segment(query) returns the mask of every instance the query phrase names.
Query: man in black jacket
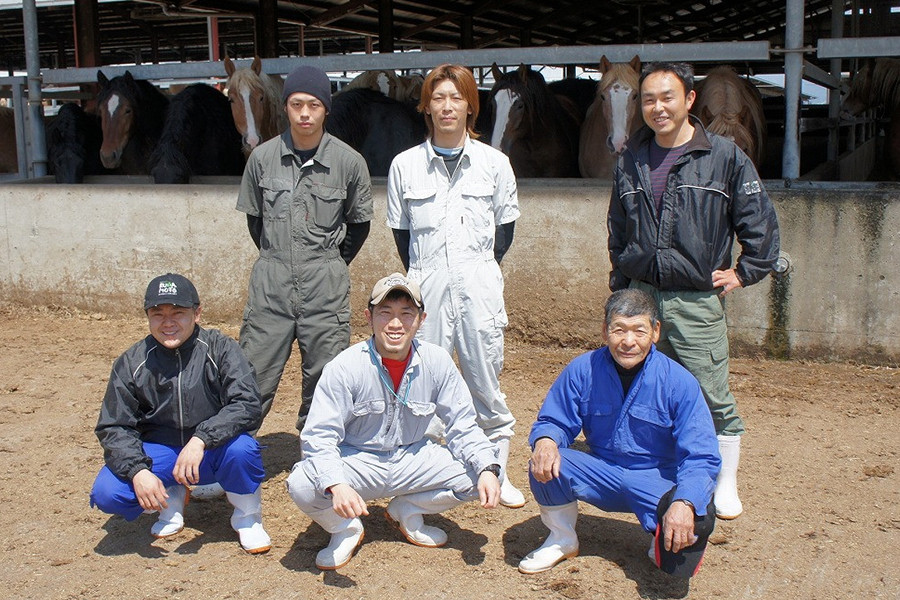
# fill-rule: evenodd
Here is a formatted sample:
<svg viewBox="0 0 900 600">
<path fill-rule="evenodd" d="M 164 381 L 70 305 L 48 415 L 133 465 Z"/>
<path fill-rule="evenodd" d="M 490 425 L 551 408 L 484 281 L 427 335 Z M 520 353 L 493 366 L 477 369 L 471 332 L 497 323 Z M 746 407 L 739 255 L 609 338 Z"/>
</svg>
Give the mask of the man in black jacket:
<svg viewBox="0 0 900 600">
<path fill-rule="evenodd" d="M 722 464 L 715 491 L 716 513 L 721 518 L 735 518 L 743 512 L 736 485 L 741 435 L 746 432 L 728 384 L 728 345 L 724 298 L 730 291 L 759 282 L 773 269 L 779 254 L 779 230 L 774 208 L 750 159 L 731 141 L 706 131 L 698 119 L 688 114 L 695 97 L 692 67 L 683 63 L 652 63 L 645 68 L 640 81 L 642 114 L 646 124 L 628 144 L 616 167 L 608 218 L 610 260 L 612 265 L 609 284 L 612 291 L 631 286 L 647 291 L 657 300 L 663 325 L 658 348 L 685 366 L 700 382 L 716 428 Z M 742 249 L 736 265 L 732 265 L 732 247 L 735 234 Z"/>
<path fill-rule="evenodd" d="M 188 485 L 220 483 L 234 509 L 231 522 L 245 551 L 254 554 L 270 550 L 270 538 L 262 527 L 260 483 L 265 476 L 258 443 L 247 432 L 257 427 L 261 418 L 260 396 L 250 365 L 234 340 L 217 330 L 205 330 L 199 326 L 201 308 L 195 286 L 183 276 L 170 273 L 153 279 L 146 290 L 144 306 L 149 322 L 150 335 L 127 350 L 114 364 L 95 431 L 103 449 L 106 464 L 97 476 L 91 494 L 91 505 L 131 521 L 144 512 L 160 512 L 150 534 L 158 538 L 173 536 L 184 528 L 183 509 L 188 500 Z"/>
</svg>

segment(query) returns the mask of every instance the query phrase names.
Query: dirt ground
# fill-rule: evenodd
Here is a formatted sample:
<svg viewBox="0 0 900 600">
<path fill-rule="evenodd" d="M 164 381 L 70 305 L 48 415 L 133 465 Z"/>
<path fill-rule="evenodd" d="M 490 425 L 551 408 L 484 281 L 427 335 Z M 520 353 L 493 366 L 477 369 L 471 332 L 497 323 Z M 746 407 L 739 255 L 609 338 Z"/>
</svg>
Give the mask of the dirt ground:
<svg viewBox="0 0 900 600">
<path fill-rule="evenodd" d="M 740 485 L 745 513 L 733 522 L 719 521 L 700 573 L 688 583 L 659 573 L 646 558 L 649 538 L 630 515 L 606 514 L 582 504 L 578 527 L 581 555 L 544 574 L 524 577 L 515 568 L 522 556 L 541 543 L 546 533 L 532 497 L 523 509 L 484 510 L 469 504 L 426 520 L 449 531 L 449 544 L 443 549 L 424 549 L 405 543 L 383 518 L 384 500 L 370 507 L 364 544 L 352 562 L 339 572 L 320 573 L 314 566 L 314 555 L 329 537 L 294 506 L 283 485 L 298 452 L 297 436 L 293 426 L 300 381 L 299 362 L 292 358 L 273 411 L 260 432 L 268 478 L 263 486 L 265 524 L 274 544 L 268 555 L 250 556 L 242 552 L 228 523 L 231 510 L 224 499 L 189 504 L 183 533 L 159 542 L 148 533 L 155 516 L 143 516 L 131 523 L 89 508 L 87 495 L 103 457 L 93 431 L 112 361 L 147 329 L 139 313 L 128 320 L 55 308 L 39 309 L 0 305 L 0 530 L 2 534 L 0 593 L 7 598 L 423 598 L 693 598 L 828 599 L 900 597 L 900 431 L 900 370 L 880 367 L 741 359 L 733 362 L 731 379 L 750 433 L 744 439 Z M 526 490 L 527 432 L 547 389 L 564 365 L 584 349 L 537 347 L 510 340 L 502 383 L 519 425 L 510 465 L 514 481 Z M 208 324 L 236 336 L 236 324 Z"/>
</svg>

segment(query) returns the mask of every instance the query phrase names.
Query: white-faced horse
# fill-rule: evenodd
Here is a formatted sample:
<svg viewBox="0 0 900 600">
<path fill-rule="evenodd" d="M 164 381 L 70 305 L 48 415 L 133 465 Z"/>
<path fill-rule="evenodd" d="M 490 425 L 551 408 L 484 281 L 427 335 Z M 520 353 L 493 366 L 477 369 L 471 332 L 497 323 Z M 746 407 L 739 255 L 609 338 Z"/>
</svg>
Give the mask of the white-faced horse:
<svg viewBox="0 0 900 600">
<path fill-rule="evenodd" d="M 277 135 L 287 128 L 287 121 L 282 102 L 283 81 L 279 76 L 263 74 L 259 57 L 255 57 L 250 68 L 238 69 L 227 56 L 224 61 L 224 66 L 228 79 L 226 84 L 228 100 L 231 106 L 231 111 L 235 126 L 241 135 L 244 154 L 248 155 L 259 144 Z"/>
<path fill-rule="evenodd" d="M 517 69 L 504 75 L 495 64 L 492 68 L 495 83 L 490 94 L 493 116 L 491 145 L 507 154 L 517 177 L 578 177 L 578 138 L 580 123 L 577 116 L 577 108 L 569 101 L 563 102 L 548 87 L 542 75 L 523 64 Z"/>
<path fill-rule="evenodd" d="M 598 84 L 595 100 L 588 110 L 581 128 L 579 151 L 579 170 L 584 178 L 611 178 L 617 160 L 631 134 L 641 126 L 642 122 L 639 100 L 638 84 L 641 65 L 640 58 L 636 56 L 628 63 L 611 63 L 604 54 L 600 62 L 600 71 L 602 77 Z"/>
</svg>

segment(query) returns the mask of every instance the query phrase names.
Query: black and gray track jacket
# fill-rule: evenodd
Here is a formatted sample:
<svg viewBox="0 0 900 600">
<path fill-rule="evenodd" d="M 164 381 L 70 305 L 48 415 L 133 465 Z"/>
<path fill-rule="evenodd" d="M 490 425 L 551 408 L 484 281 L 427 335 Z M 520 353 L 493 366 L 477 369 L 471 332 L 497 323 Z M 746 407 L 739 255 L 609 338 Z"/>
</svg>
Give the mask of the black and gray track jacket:
<svg viewBox="0 0 900 600">
<path fill-rule="evenodd" d="M 644 281 L 661 290 L 712 290 L 712 271 L 731 268 L 733 239 L 736 234 L 741 249 L 736 268 L 737 276 L 745 287 L 760 281 L 773 269 L 780 251 L 779 228 L 774 208 L 750 159 L 730 140 L 707 132 L 696 117 L 690 116 L 695 131 L 683 155 L 672 166 L 658 213 L 650 183 L 649 146 L 654 133 L 648 126 L 642 127 L 629 142 L 616 168 L 608 215 L 608 248 L 612 268 L 608 285 L 612 291 L 628 287 L 631 279 Z"/>
<path fill-rule="evenodd" d="M 189 339 L 176 349 L 167 349 L 150 336 L 132 346 L 115 361 L 95 432 L 103 448 L 106 464 L 115 475 L 130 481 L 139 470 L 153 466 L 151 460 L 143 451 L 141 443 L 145 441 L 183 447 L 192 436 L 200 438 L 208 448 L 216 447 L 242 433 L 256 428 L 261 418 L 260 396 L 250 365 L 235 341 L 218 330 L 205 330 L 198 325 Z"/>
</svg>

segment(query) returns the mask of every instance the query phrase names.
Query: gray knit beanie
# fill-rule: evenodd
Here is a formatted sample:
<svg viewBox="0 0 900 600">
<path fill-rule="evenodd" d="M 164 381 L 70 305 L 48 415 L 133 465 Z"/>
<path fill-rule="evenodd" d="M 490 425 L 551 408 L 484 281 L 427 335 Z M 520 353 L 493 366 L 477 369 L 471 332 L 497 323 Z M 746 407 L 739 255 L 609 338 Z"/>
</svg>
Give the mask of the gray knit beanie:
<svg viewBox="0 0 900 600">
<path fill-rule="evenodd" d="M 309 94 L 319 99 L 323 104 L 327 112 L 331 112 L 331 84 L 326 73 L 317 67 L 302 65 L 292 71 L 285 79 L 282 98 L 284 104 L 292 94 L 300 92 Z"/>
</svg>

